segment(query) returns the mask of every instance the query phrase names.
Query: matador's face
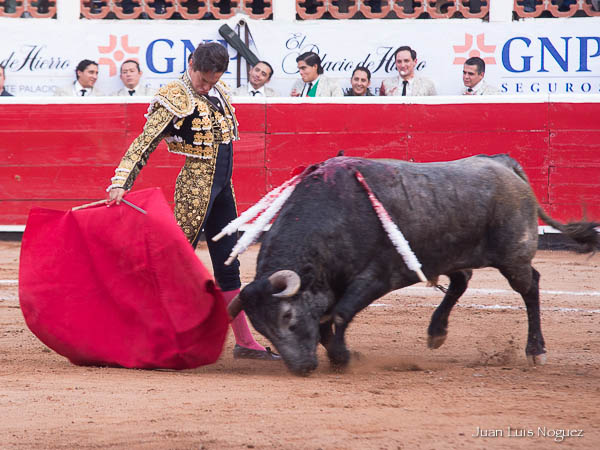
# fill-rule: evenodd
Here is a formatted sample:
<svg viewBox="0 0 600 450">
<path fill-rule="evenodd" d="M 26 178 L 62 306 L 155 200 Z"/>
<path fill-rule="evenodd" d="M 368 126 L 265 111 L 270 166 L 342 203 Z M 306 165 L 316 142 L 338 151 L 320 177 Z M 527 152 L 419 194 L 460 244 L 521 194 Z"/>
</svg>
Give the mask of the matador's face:
<svg viewBox="0 0 600 450">
<path fill-rule="evenodd" d="M 224 72 L 208 72 L 194 71 L 192 67 L 191 61 L 190 61 L 188 73 L 191 81 L 192 86 L 195 92 L 200 95 L 206 95 L 216 84 L 222 76 Z"/>
</svg>

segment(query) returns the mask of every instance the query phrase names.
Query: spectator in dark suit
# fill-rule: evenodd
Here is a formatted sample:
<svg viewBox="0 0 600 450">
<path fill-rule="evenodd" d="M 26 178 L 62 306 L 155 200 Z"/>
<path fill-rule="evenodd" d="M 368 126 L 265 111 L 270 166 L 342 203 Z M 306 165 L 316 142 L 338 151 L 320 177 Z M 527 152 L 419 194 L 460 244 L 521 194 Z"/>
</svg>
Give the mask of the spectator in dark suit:
<svg viewBox="0 0 600 450">
<path fill-rule="evenodd" d="M 351 89 L 344 96 L 373 96 L 369 88 L 371 78 L 371 74 L 368 68 L 359 66 L 354 69 L 352 74 L 351 81 Z"/>
<path fill-rule="evenodd" d="M 0 96 L 13 96 L 4 88 L 5 78 L 5 67 L 0 65 Z"/>
</svg>

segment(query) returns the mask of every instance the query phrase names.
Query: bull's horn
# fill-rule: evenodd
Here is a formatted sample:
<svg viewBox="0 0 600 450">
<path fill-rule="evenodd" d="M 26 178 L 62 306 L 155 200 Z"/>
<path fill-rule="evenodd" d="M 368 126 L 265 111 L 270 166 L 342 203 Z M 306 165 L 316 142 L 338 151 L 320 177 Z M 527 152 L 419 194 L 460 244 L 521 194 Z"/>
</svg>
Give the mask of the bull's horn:
<svg viewBox="0 0 600 450">
<path fill-rule="evenodd" d="M 300 288 L 301 282 L 299 275 L 291 270 L 281 270 L 272 274 L 269 278 L 271 284 L 278 292 L 272 295 L 275 297 L 290 297 L 296 294 Z"/>
<path fill-rule="evenodd" d="M 235 319 L 238 314 L 243 310 L 243 307 L 239 294 L 232 299 L 227 308 L 227 311 L 232 320 Z"/>
</svg>

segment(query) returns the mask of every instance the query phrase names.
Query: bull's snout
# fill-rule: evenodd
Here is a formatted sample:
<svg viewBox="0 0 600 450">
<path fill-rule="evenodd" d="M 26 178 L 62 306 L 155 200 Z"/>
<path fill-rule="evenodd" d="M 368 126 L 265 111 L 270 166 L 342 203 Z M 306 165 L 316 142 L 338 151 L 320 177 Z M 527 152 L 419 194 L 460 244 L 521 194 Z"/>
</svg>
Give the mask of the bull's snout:
<svg viewBox="0 0 600 450">
<path fill-rule="evenodd" d="M 312 372 L 318 367 L 318 361 L 315 355 L 314 357 L 300 361 L 298 360 L 286 360 L 284 356 L 284 360 L 286 365 L 291 372 L 295 375 L 300 376 L 308 376 Z"/>
</svg>

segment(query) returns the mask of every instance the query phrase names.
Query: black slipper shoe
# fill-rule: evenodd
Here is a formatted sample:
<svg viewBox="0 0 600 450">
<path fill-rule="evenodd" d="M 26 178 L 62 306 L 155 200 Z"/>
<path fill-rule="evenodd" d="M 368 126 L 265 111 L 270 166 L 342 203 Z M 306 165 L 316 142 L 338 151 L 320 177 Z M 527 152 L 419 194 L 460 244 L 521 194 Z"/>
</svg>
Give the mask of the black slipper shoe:
<svg viewBox="0 0 600 450">
<path fill-rule="evenodd" d="M 233 352 L 234 359 L 248 359 L 271 360 L 281 360 L 281 356 L 271 351 L 271 349 L 267 346 L 265 351 L 251 349 L 244 347 L 235 344 Z"/>
</svg>

